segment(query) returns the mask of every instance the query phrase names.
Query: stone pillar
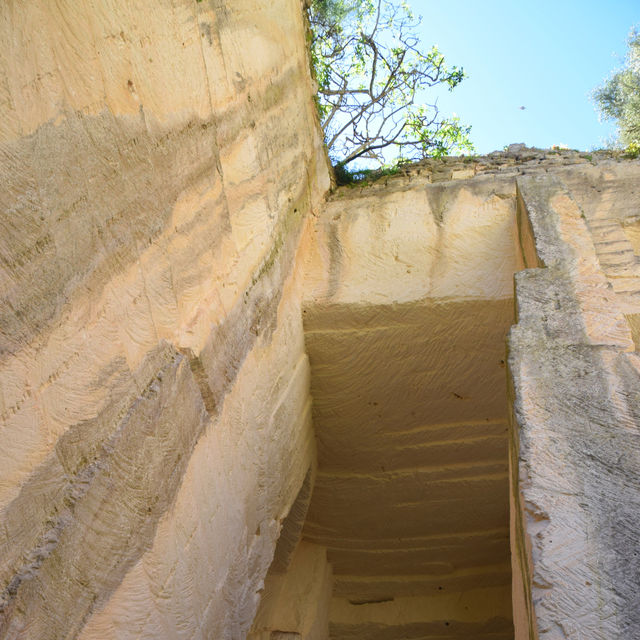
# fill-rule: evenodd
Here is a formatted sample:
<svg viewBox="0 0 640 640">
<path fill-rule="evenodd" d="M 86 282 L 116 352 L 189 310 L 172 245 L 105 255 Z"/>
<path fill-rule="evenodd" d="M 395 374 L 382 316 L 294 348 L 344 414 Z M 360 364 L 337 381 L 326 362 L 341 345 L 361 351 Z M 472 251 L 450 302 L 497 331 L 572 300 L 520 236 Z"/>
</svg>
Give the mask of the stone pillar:
<svg viewBox="0 0 640 640">
<path fill-rule="evenodd" d="M 523 245 L 530 268 L 516 274 L 517 325 L 513 327 L 508 340 L 512 411 L 512 427 L 510 440 L 514 622 L 517 640 L 537 638 L 547 640 L 606 640 L 637 637 L 640 626 L 640 564 L 637 552 L 640 532 L 640 360 L 613 291 L 601 269 L 585 215 L 561 180 L 544 174 L 518 178 L 521 238 L 525 244 L 529 226 L 535 246 L 535 256 Z"/>
</svg>

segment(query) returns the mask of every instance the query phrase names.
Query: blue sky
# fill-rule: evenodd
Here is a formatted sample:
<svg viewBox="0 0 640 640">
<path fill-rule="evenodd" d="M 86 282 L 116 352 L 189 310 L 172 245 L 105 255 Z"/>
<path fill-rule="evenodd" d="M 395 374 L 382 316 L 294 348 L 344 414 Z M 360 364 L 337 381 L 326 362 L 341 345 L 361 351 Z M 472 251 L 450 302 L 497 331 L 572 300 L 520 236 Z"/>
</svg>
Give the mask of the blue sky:
<svg viewBox="0 0 640 640">
<path fill-rule="evenodd" d="M 453 92 L 439 91 L 438 104 L 443 113 L 456 113 L 464 123 L 472 125 L 471 137 L 478 153 L 486 153 L 517 142 L 544 148 L 559 144 L 586 151 L 601 146 L 615 132 L 612 124 L 600 123 L 589 95 L 624 59 L 627 37 L 632 25 L 640 25 L 640 0 L 438 0 L 409 0 L 414 12 L 424 17 L 420 30 L 424 49 L 437 44 L 448 63 L 463 67 L 468 77 Z"/>
</svg>

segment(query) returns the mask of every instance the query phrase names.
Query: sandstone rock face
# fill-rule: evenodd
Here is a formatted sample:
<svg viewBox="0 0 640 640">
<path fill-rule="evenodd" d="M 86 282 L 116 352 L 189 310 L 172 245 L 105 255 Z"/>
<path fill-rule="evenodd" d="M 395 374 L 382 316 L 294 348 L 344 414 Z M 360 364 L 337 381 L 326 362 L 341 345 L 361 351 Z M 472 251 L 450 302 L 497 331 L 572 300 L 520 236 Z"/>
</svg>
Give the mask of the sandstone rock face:
<svg viewBox="0 0 640 640">
<path fill-rule="evenodd" d="M 483 157 L 423 161 L 369 187 L 337 190 L 326 203 L 329 175 L 313 101 L 300 0 L 166 0 L 153 4 L 121 0 L 63 3 L 36 0 L 0 6 L 0 296 L 0 637 L 14 640 L 105 639 L 327 640 L 480 639 L 606 640 L 639 636 L 638 541 L 640 392 L 640 165 L 597 155 L 522 148 Z"/>
<path fill-rule="evenodd" d="M 315 223 L 316 247 L 309 265 L 304 312 L 305 333 L 312 371 L 313 420 L 317 435 L 319 470 L 304 533 L 308 540 L 326 547 L 334 574 L 334 597 L 330 620 L 331 638 L 512 638 L 508 535 L 507 416 L 504 339 L 513 319 L 512 277 L 521 266 L 515 222 L 515 181 L 483 177 L 437 186 L 418 176 L 409 185 L 391 183 L 383 190 L 338 193 Z"/>
<path fill-rule="evenodd" d="M 520 229 L 529 268 L 516 276 L 518 322 L 509 335 L 509 361 L 513 398 L 513 429 L 511 438 L 512 542 L 516 638 L 575 639 L 636 638 L 640 629 L 638 579 L 637 535 L 640 506 L 640 462 L 638 444 L 640 429 L 640 363 L 633 339 L 633 314 L 638 312 L 637 275 L 640 261 L 634 252 L 633 234 L 626 238 L 625 228 L 636 224 L 638 197 L 635 192 L 640 170 L 636 163 L 627 165 L 607 164 L 579 172 L 566 170 L 518 179 Z"/>
<path fill-rule="evenodd" d="M 327 640 L 329 629 L 328 625 L 332 588 L 332 571 L 326 557 L 326 550 L 322 547 L 304 541 L 298 544 L 287 571 L 280 574 L 273 572 L 273 564 L 265 583 L 265 589 L 259 612 L 254 621 L 252 633 L 248 636 L 249 640 Z"/>
<path fill-rule="evenodd" d="M 315 458 L 300 307 L 302 281 L 297 256 L 305 244 L 305 221 L 329 183 L 314 112 L 300 5 L 297 0 L 218 2 L 171 1 L 156 3 L 53 3 L 42 1 L 0 7 L 1 182 L 0 231 L 0 437 L 0 636 L 4 638 L 242 638 L 248 631 L 282 522 Z"/>
</svg>

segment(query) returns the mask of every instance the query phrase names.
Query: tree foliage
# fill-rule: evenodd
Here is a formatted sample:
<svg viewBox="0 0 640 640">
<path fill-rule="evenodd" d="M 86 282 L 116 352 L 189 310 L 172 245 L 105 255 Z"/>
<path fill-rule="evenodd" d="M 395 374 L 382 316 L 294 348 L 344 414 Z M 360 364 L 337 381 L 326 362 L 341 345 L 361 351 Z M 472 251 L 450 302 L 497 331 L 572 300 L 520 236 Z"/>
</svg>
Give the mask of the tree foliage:
<svg viewBox="0 0 640 640">
<path fill-rule="evenodd" d="M 420 50 L 417 32 L 419 23 L 405 3 L 391 0 L 313 0 L 309 9 L 312 32 L 311 53 L 318 88 L 317 103 L 329 154 L 335 164 L 343 166 L 355 160 L 372 160 L 379 164 L 385 163 L 384 150 L 394 146 L 400 160 L 415 160 L 423 157 L 445 155 L 453 149 L 473 149 L 468 137 L 470 127 L 462 126 L 456 117 L 442 117 L 435 100 L 430 104 L 416 104 L 418 93 L 441 84 L 452 90 L 464 79 L 463 68 L 446 66 L 443 56 L 435 46 L 425 53 Z"/>
<path fill-rule="evenodd" d="M 618 133 L 618 140 L 623 146 L 627 147 L 631 145 L 636 146 L 640 143 L 640 35 L 636 30 L 632 30 L 628 40 L 628 50 L 623 68 L 616 72 L 601 86 L 594 91 L 593 98 L 603 118 L 617 121 Z"/>
</svg>

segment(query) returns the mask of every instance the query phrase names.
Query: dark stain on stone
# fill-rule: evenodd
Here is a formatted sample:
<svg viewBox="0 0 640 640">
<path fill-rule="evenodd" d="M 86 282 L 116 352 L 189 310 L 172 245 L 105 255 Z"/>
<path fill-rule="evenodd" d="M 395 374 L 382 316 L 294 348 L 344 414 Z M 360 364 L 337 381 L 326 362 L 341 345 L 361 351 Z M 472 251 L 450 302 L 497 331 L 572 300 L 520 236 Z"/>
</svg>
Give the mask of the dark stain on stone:
<svg viewBox="0 0 640 640">
<path fill-rule="evenodd" d="M 204 39 L 205 36 L 210 47 L 213 45 L 213 40 L 212 35 L 211 24 L 207 22 L 201 22 L 199 25 L 201 35 Z"/>
<path fill-rule="evenodd" d="M 0 176 L 3 186 L 0 196 L 0 263 L 11 283 L 3 292 L 0 308 L 0 359 L 16 353 L 37 336 L 41 336 L 78 292 L 90 290 L 97 296 L 109 277 L 125 269 L 138 259 L 138 250 L 151 244 L 163 230 L 180 192 L 207 170 L 214 176 L 217 159 L 215 128 L 194 135 L 195 121 L 178 130 L 152 135 L 137 118 L 116 117 L 107 113 L 92 117 L 72 112 L 62 125 L 45 124 L 30 136 L 4 146 L 2 155 L 11 160 L 1 165 Z M 178 166 L 185 178 L 173 179 Z M 161 127 L 151 126 L 157 132 Z"/>
<path fill-rule="evenodd" d="M 436 184 L 426 186 L 426 193 L 432 215 L 438 226 L 442 226 L 443 222 L 444 213 L 450 200 L 453 200 L 456 189 L 451 185 L 440 185 Z"/>
<path fill-rule="evenodd" d="M 54 453 L 25 482 L 17 498 L 6 508 L 4 525 L 7 535 L 0 538 L 0 552 L 12 574 L 0 594 L 0 636 L 27 623 L 42 640 L 77 636 L 96 606 L 105 603 L 130 569 L 151 546 L 159 520 L 175 500 L 192 451 L 213 415 L 218 414 L 245 358 L 257 340 L 269 340 L 276 325 L 278 305 L 294 259 L 302 223 L 300 216 L 285 216 L 279 233 L 286 235 L 278 245 L 279 251 L 259 267 L 260 281 L 255 281 L 214 332 L 199 357 L 189 350 L 181 352 L 164 342 L 145 359 L 134 377 L 121 358 L 104 369 L 113 395 L 100 416 L 71 428 L 59 439 Z M 306 191 L 295 203 L 297 209 L 305 209 Z M 138 395 L 139 379 L 146 379 L 143 391 Z M 66 581 L 64 590 L 59 587 L 62 575 Z"/>
<path fill-rule="evenodd" d="M 331 299 L 337 294 L 340 282 L 342 269 L 342 250 L 338 230 L 338 225 L 332 222 L 329 226 L 328 233 L 328 245 L 330 257 L 329 264 L 329 268 L 328 297 Z"/>
</svg>

